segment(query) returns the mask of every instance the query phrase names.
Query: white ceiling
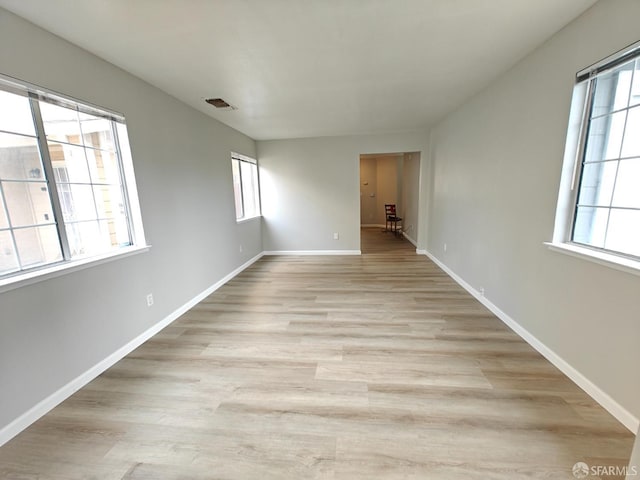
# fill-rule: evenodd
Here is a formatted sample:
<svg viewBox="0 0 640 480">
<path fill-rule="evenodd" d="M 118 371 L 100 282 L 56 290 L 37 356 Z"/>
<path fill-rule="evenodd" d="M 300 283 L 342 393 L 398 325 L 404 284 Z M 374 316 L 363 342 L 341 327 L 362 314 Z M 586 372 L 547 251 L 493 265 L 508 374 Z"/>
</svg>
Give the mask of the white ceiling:
<svg viewBox="0 0 640 480">
<path fill-rule="evenodd" d="M 115 64 L 198 109 L 256 139 L 267 139 L 405 131 L 425 128 L 478 91 L 590 6 L 595 0 L 75 0 L 0 0 L 1 6 Z M 238 108 L 233 111 L 217 111 L 202 99 L 219 96 Z"/>
</svg>

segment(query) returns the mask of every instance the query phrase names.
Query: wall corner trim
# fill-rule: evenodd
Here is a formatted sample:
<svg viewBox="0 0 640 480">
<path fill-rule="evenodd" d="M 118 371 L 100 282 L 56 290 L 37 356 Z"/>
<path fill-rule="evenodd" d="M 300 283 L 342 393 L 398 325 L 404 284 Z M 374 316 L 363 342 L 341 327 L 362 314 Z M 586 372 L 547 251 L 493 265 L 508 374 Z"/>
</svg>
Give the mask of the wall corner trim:
<svg viewBox="0 0 640 480">
<path fill-rule="evenodd" d="M 423 253 L 435 263 L 461 286 L 494 314 L 513 331 L 561 371 L 634 434 L 639 430 L 640 420 L 618 403 L 609 395 L 591 381 L 512 318 L 476 290 L 431 253 L 425 250 L 416 250 L 417 254 Z"/>
<path fill-rule="evenodd" d="M 41 401 L 7 425 L 0 429 L 0 447 L 94 379 L 170 324 L 197 304 L 244 270 L 260 259 L 264 254 L 260 253 L 249 260 L 231 272 L 164 318 L 92 367 Z"/>
<path fill-rule="evenodd" d="M 410 236 L 405 232 L 403 230 L 402 234 L 404 238 L 408 241 L 415 247 L 416 247 L 416 253 L 417 251 L 418 253 L 417 246 L 418 248 L 417 241 Z"/>
</svg>

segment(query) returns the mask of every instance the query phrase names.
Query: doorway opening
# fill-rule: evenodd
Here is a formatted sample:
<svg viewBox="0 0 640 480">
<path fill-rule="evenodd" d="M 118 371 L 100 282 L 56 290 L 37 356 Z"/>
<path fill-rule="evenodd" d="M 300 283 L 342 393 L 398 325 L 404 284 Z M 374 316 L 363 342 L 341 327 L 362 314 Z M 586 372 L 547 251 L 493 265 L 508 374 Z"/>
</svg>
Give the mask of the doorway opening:
<svg viewBox="0 0 640 480">
<path fill-rule="evenodd" d="M 361 251 L 367 253 L 373 249 L 378 250 L 391 249 L 393 244 L 390 240 L 403 241 L 417 246 L 419 196 L 420 152 L 398 152 L 396 153 L 376 153 L 360 155 L 360 207 Z M 401 218 L 397 226 L 397 233 L 390 228 L 385 210 L 385 205 L 396 205 L 396 216 Z"/>
</svg>

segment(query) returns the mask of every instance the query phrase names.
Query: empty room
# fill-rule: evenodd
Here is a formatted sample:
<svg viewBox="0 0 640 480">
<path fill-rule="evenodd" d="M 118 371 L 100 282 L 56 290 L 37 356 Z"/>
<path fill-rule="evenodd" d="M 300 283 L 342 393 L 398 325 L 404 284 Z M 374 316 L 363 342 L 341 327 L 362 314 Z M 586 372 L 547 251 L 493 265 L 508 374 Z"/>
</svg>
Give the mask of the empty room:
<svg viewBox="0 0 640 480">
<path fill-rule="evenodd" d="M 636 0 L 0 0 L 0 480 L 420 479 L 640 479 L 640 90 L 640 3 Z"/>
</svg>

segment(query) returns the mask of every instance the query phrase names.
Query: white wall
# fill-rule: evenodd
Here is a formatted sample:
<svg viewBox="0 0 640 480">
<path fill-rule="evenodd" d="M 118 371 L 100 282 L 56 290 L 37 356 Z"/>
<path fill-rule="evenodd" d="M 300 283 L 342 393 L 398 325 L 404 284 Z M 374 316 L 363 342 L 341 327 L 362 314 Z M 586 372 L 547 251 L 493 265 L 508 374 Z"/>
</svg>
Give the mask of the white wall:
<svg viewBox="0 0 640 480">
<path fill-rule="evenodd" d="M 257 142 L 261 173 L 262 202 L 263 210 L 263 242 L 265 251 L 351 250 L 356 251 L 360 249 L 360 209 L 359 164 L 360 154 L 375 153 L 390 153 L 408 151 L 427 151 L 427 136 L 421 132 L 400 134 L 348 136 L 265 141 Z M 426 197 L 426 182 L 422 181 L 421 185 L 421 199 Z M 427 165 L 421 165 L 421 179 L 428 171 Z M 332 240 L 334 231 L 340 234 L 339 240 Z M 417 240 L 421 242 L 425 236 L 419 232 Z"/>
<path fill-rule="evenodd" d="M 619 404 L 636 422 L 640 414 L 640 383 L 638 373 L 640 361 L 640 277 L 550 251 L 542 243 L 551 240 L 572 88 L 576 71 L 638 40 L 640 4 L 637 0 L 602 0 L 470 101 L 444 119 L 431 133 L 431 154 L 433 164 L 432 197 L 428 241 L 429 251 L 449 268 L 476 289 L 484 288 L 487 298 Z"/>
<path fill-rule="evenodd" d="M 231 150 L 255 157 L 255 143 L 251 139 L 208 117 L 108 63 L 0 9 L 0 72 L 126 114 L 145 230 L 152 248 L 149 252 L 111 262 L 0 294 L 0 430 L 36 404 L 166 317 L 181 306 L 262 251 L 260 220 L 236 225 L 233 198 L 230 159 Z M 155 305 L 148 309 L 145 300 L 146 293 L 154 293 Z M 244 253 L 239 253 L 239 243 L 243 244 Z"/>
<path fill-rule="evenodd" d="M 380 225 L 383 223 L 378 220 L 377 209 L 378 209 L 377 194 L 378 189 L 377 186 L 378 181 L 377 172 L 377 161 L 376 157 L 362 157 L 360 161 L 360 219 L 361 225 Z"/>
</svg>

